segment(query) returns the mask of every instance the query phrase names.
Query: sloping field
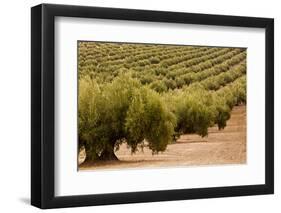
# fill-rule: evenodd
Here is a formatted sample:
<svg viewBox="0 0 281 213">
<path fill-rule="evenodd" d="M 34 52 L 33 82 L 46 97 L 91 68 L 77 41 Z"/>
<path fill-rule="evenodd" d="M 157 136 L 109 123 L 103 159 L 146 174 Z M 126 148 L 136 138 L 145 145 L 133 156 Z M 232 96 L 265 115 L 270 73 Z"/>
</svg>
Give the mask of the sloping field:
<svg viewBox="0 0 281 213">
<path fill-rule="evenodd" d="M 247 83 L 246 79 L 247 65 L 247 50 L 244 48 L 146 44 L 96 42 L 80 41 L 78 45 L 78 62 L 79 86 L 78 90 L 79 138 L 78 148 L 84 151 L 78 155 L 79 169 L 116 168 L 128 168 L 174 166 L 245 163 L 246 159 L 246 119 Z"/>
</svg>

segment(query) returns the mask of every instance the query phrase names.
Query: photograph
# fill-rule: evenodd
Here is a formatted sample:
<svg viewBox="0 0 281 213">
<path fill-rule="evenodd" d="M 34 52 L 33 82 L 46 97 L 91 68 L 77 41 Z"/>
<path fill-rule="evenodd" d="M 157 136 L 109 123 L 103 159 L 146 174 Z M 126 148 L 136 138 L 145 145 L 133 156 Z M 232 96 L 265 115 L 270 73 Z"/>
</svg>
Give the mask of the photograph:
<svg viewBox="0 0 281 213">
<path fill-rule="evenodd" d="M 212 166 L 232 164 L 247 164 L 247 48 L 242 47 L 207 46 L 175 44 L 136 43 L 101 41 L 88 41 L 78 40 L 77 44 L 78 106 L 78 132 L 77 159 L 78 171 L 134 169 L 199 166 Z"/>
<path fill-rule="evenodd" d="M 30 14 L 31 20 L 31 57 L 30 82 L 31 119 L 30 162 L 30 200 L 31 205 L 43 209 L 122 204 L 157 202 L 187 200 L 274 194 L 274 89 L 274 19 L 269 12 L 265 18 L 261 13 L 253 14 L 252 10 L 242 13 L 216 11 L 212 4 L 202 4 L 207 10 L 187 9 L 178 10 L 172 7 L 154 9 L 150 3 L 148 8 L 131 8 L 127 5 L 114 6 L 49 4 L 45 3 L 32 6 Z M 16 100 L 14 104 L 7 102 L 9 107 L 18 105 L 20 96 L 7 93 L 9 100 Z M 247 202 L 249 211 L 258 202 Z M 11 88 L 11 80 L 5 88 Z M 10 118 L 13 128 L 15 122 Z M 23 173 L 15 169 L 18 174 Z"/>
</svg>

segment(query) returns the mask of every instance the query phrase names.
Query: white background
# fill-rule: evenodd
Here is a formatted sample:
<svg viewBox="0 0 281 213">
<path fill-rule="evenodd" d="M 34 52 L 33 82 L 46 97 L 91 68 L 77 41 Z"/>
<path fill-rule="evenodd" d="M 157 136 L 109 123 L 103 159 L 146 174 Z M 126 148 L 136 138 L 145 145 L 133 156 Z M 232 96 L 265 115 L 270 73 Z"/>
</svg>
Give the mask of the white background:
<svg viewBox="0 0 281 213">
<path fill-rule="evenodd" d="M 30 7 L 42 2 L 31 0 L 29 1 L 5 1 L 1 2 L 1 34 L 0 32 L 1 42 L 1 66 L 0 70 L 1 74 L 0 83 L 1 102 L 0 107 L 1 150 L 0 161 L 1 165 L 0 186 L 0 208 L 1 212 L 40 212 L 36 208 L 29 206 L 30 186 Z M 281 85 L 280 87 L 281 76 L 279 71 L 281 67 L 280 61 L 276 60 L 275 67 L 275 110 L 275 130 L 277 133 L 275 137 L 275 167 L 276 174 L 275 191 L 275 195 L 211 199 L 140 204 L 120 205 L 108 206 L 50 210 L 52 212 L 91 212 L 95 211 L 100 212 L 149 212 L 152 210 L 156 212 L 169 212 L 173 211 L 182 212 L 236 212 L 279 212 L 281 208 L 281 174 L 280 165 L 281 159 L 280 142 L 281 138 L 278 134 L 281 126 L 280 114 L 281 102 L 280 95 Z M 275 59 L 280 58 L 281 48 L 280 44 L 281 30 L 281 21 L 280 7 L 278 1 L 245 1 L 241 0 L 231 1 L 216 0 L 210 1 L 181 1 L 177 0 L 167 1 L 132 1 L 128 0 L 118 1 L 111 0 L 103 1 L 84 0 L 76 1 L 72 0 L 66 1 L 44 1 L 47 3 L 80 4 L 85 5 L 162 10 L 209 13 L 216 14 L 226 14 L 252 16 L 275 17 Z"/>
<path fill-rule="evenodd" d="M 261 184 L 265 183 L 264 163 L 265 113 L 265 29 L 226 27 L 194 25 L 138 22 L 133 21 L 118 21 L 95 19 L 72 18 L 58 17 L 55 22 L 55 71 L 56 105 L 55 110 L 56 114 L 55 151 L 55 165 L 56 169 L 55 192 L 56 196 L 109 193 L 190 188 Z M 105 171 L 99 171 L 77 172 L 76 162 L 77 156 L 77 40 L 90 40 L 103 41 L 176 44 L 222 46 L 247 47 L 247 164 L 239 165 L 227 165 L 167 168 L 155 169 L 128 169 Z M 114 180 L 118 179 L 118 185 Z"/>
</svg>

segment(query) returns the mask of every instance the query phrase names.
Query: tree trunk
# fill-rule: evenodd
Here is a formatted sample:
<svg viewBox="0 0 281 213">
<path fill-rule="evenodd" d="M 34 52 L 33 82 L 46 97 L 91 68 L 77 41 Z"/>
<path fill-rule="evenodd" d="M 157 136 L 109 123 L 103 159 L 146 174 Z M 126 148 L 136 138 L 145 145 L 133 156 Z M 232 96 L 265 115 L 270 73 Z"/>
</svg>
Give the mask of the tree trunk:
<svg viewBox="0 0 281 213">
<path fill-rule="evenodd" d="M 85 146 L 86 157 L 83 163 L 84 164 L 91 163 L 97 160 L 99 157 L 95 151 L 94 153 L 90 146 L 85 145 L 84 148 Z"/>
<path fill-rule="evenodd" d="M 111 146 L 107 146 L 99 155 L 91 149 L 91 146 L 89 146 L 85 145 L 86 156 L 85 160 L 82 164 L 84 165 L 91 164 L 95 162 L 102 161 L 117 161 L 118 159 L 114 152 L 114 144 Z"/>
<path fill-rule="evenodd" d="M 118 159 L 114 152 L 114 147 L 111 149 L 105 149 L 101 154 L 99 157 L 99 160 L 106 161 L 117 161 Z"/>
</svg>

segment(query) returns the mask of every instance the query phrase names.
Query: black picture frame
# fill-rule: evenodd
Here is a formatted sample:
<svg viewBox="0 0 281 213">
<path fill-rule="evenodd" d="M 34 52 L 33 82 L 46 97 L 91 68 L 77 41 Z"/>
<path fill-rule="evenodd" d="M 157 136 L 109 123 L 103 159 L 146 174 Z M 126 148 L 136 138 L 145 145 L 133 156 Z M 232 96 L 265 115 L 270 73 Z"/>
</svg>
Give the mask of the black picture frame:
<svg viewBox="0 0 281 213">
<path fill-rule="evenodd" d="M 269 194 L 274 193 L 274 20 L 270 18 L 264 18 L 233 16 L 201 14 L 172 12 L 140 10 L 95 7 L 42 4 L 31 8 L 31 204 L 37 207 L 45 209 L 50 208 L 85 206 L 98 205 L 130 203 L 164 201 L 190 199 L 207 198 Z M 128 20 L 154 22 L 228 26 L 248 27 L 255 28 L 264 28 L 266 33 L 265 63 L 265 92 L 266 96 L 265 127 L 265 184 L 257 185 L 235 186 L 216 187 L 212 188 L 184 189 L 156 191 L 152 191 L 121 193 L 64 196 L 56 197 L 54 194 L 55 184 L 54 157 L 55 107 L 54 62 L 55 58 L 54 49 L 54 18 L 59 16 L 68 17 L 95 18 L 122 20 Z"/>
</svg>

